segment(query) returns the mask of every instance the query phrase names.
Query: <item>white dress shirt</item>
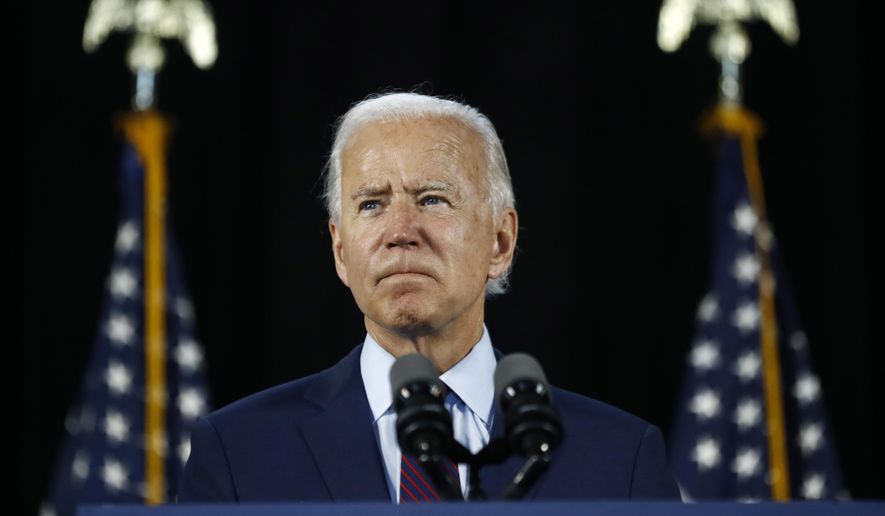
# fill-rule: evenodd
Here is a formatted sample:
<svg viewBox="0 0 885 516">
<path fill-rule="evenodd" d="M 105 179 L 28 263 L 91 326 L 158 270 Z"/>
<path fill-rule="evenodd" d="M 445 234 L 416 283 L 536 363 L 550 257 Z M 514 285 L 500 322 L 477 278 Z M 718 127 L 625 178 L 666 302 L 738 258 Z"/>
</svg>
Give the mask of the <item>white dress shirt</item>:
<svg viewBox="0 0 885 516">
<path fill-rule="evenodd" d="M 439 377 L 458 398 L 454 404 L 450 403 L 451 395 L 446 404 L 452 416 L 455 439 L 475 454 L 489 443 L 493 415 L 494 383 L 493 377 L 496 365 L 496 360 L 487 329 L 483 324 L 483 333 L 480 339 L 465 357 Z M 401 456 L 395 429 L 396 415 L 393 407 L 389 375 L 395 357 L 381 347 L 368 333 L 361 352 L 360 361 L 361 374 L 374 420 L 374 428 L 385 466 L 391 499 L 395 503 L 399 503 Z M 462 492 L 466 493 L 469 471 L 467 465 L 461 464 L 459 468 Z"/>
</svg>

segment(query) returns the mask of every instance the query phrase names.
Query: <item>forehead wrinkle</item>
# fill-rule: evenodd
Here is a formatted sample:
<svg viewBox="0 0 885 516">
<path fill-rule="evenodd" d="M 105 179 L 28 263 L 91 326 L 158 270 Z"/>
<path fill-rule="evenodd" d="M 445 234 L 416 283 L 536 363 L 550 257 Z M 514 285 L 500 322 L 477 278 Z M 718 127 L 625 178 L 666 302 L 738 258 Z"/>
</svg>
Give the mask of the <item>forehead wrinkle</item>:
<svg viewBox="0 0 885 516">
<path fill-rule="evenodd" d="M 354 137 L 345 148 L 345 159 L 355 164 L 355 172 L 360 175 L 382 173 L 387 179 L 371 178 L 353 190 L 352 199 L 388 195 L 400 188 L 412 195 L 418 195 L 425 191 L 436 190 L 457 195 L 460 190 L 460 180 L 464 175 L 471 176 L 483 165 L 475 162 L 474 154 L 482 149 L 476 149 L 475 131 L 456 120 L 441 118 L 432 121 L 442 123 L 445 128 L 442 134 L 438 134 L 432 143 L 415 148 L 396 146 L 389 148 L 386 144 L 366 146 L 353 155 L 359 136 Z M 424 165 L 419 165 L 420 172 L 419 177 L 408 178 L 408 173 L 404 177 L 406 156 L 411 152 L 413 157 L 421 157 Z M 367 125 L 373 126 L 384 132 L 389 126 L 385 121 Z M 480 178 L 478 186 L 480 191 L 487 194 L 487 187 Z M 385 134 L 381 141 L 390 142 Z M 413 122 L 424 122 L 420 119 Z"/>
<path fill-rule="evenodd" d="M 388 180 L 370 176 L 373 171 L 382 171 L 389 168 L 388 160 L 389 156 L 385 150 L 376 146 L 368 146 L 360 150 L 359 154 L 352 157 L 353 166 L 346 166 L 341 169 L 353 169 L 351 174 L 344 174 L 342 170 L 342 188 L 344 181 L 344 175 L 351 176 L 355 174 L 365 177 L 368 172 L 370 177 L 361 184 L 356 185 L 350 196 L 352 200 L 363 197 L 370 197 L 388 194 L 393 190 Z M 347 152 L 344 157 L 349 161 L 348 157 Z"/>
<path fill-rule="evenodd" d="M 469 140 L 465 142 L 456 135 L 451 135 L 451 137 L 437 143 L 433 148 L 431 163 L 439 167 L 428 171 L 432 173 L 436 172 L 442 176 L 439 186 L 447 186 L 446 191 L 458 195 L 474 190 L 481 196 L 487 196 L 489 188 L 482 171 L 483 164 L 474 157 L 473 142 Z"/>
<path fill-rule="evenodd" d="M 423 180 L 419 179 L 413 182 L 417 184 L 413 186 L 405 185 L 405 190 L 410 193 L 415 195 L 430 191 L 440 191 L 446 193 L 451 193 L 455 192 L 456 188 L 452 183 L 446 180 Z"/>
<path fill-rule="evenodd" d="M 465 156 L 462 147 L 462 140 L 457 135 L 449 134 L 421 153 L 426 156 L 430 169 L 434 168 L 449 173 L 453 172 L 453 168 L 460 169 Z"/>
<path fill-rule="evenodd" d="M 389 183 L 384 185 L 368 183 L 360 186 L 355 190 L 351 197 L 353 200 L 363 197 L 371 197 L 389 194 L 391 190 Z"/>
</svg>

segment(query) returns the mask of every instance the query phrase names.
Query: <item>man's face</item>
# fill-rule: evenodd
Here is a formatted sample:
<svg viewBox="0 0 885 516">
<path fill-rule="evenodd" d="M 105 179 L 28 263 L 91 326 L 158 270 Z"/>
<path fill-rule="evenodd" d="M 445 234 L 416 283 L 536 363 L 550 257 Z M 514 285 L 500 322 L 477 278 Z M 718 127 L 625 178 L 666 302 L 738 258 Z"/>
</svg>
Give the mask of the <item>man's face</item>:
<svg viewBox="0 0 885 516">
<path fill-rule="evenodd" d="M 452 119 L 428 118 L 419 120 L 372 123 L 358 129 L 341 155 L 341 221 L 330 223 L 336 267 L 339 277 L 350 289 L 360 309 L 371 323 L 400 334 L 417 335 L 432 333 L 478 310 L 481 321 L 486 280 L 504 274 L 509 265 L 515 236 L 515 212 L 509 210 L 500 220 L 511 230 L 502 243 L 501 224 L 493 221 L 487 195 L 485 160 L 480 137 L 471 129 Z"/>
</svg>

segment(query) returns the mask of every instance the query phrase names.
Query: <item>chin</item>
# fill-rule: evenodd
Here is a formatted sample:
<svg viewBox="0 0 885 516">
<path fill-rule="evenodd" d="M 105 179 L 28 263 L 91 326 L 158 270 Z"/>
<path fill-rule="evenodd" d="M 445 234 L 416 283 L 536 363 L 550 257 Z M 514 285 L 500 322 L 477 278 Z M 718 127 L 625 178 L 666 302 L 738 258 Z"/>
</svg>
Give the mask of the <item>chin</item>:
<svg viewBox="0 0 885 516">
<path fill-rule="evenodd" d="M 394 331 L 406 335 L 415 336 L 428 334 L 435 331 L 435 326 L 431 319 L 432 311 L 428 311 L 428 305 L 420 303 L 397 303 L 399 306 L 392 307 L 388 312 L 388 316 L 384 318 L 389 328 Z"/>
<path fill-rule="evenodd" d="M 433 333 L 433 326 L 427 320 L 412 313 L 399 313 L 395 318 L 392 325 L 392 329 L 396 332 L 404 335 L 413 336 L 418 336 Z"/>
</svg>

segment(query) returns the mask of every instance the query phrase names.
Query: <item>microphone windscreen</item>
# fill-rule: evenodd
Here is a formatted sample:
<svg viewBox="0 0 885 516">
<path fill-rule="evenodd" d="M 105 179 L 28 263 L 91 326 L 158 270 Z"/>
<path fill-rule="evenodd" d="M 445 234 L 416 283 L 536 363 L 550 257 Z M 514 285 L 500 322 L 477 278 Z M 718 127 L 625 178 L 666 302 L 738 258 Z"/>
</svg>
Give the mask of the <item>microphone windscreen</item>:
<svg viewBox="0 0 885 516">
<path fill-rule="evenodd" d="M 390 377 L 391 387 L 394 399 L 396 399 L 398 391 L 403 387 L 417 382 L 431 384 L 438 382 L 439 372 L 429 359 L 423 355 L 415 353 L 402 356 L 395 361 L 390 371 Z"/>
<path fill-rule="evenodd" d="M 527 354 L 523 353 L 515 353 L 506 356 L 498 362 L 494 376 L 496 399 L 500 401 L 505 389 L 512 384 L 521 380 L 529 380 L 540 383 L 547 387 L 547 381 L 544 373 L 539 363 L 534 358 Z"/>
</svg>

